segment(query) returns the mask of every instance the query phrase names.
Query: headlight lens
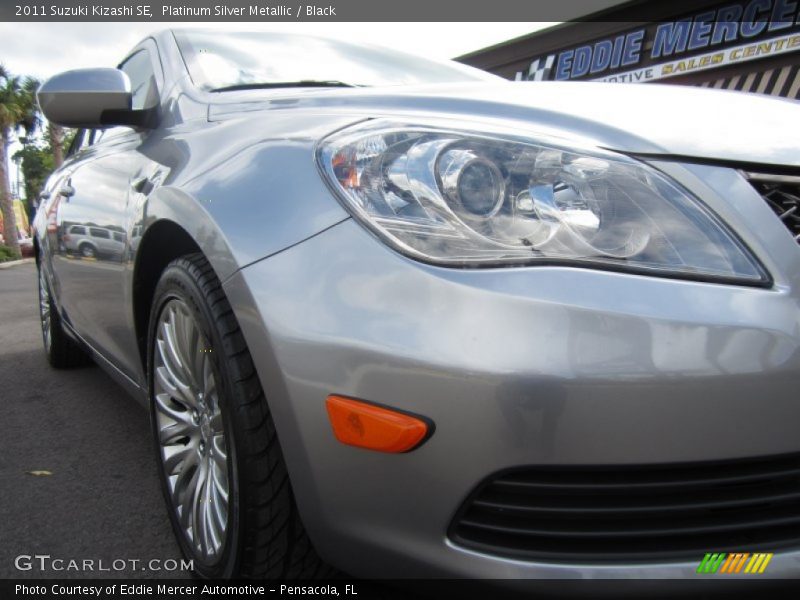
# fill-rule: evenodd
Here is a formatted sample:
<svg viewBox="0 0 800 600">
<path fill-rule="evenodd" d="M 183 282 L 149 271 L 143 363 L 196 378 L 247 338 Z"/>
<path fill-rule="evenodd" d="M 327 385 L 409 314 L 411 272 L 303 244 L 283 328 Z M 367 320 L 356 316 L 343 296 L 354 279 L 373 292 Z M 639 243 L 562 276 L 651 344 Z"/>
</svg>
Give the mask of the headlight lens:
<svg viewBox="0 0 800 600">
<path fill-rule="evenodd" d="M 763 269 L 736 237 L 704 205 L 654 169 L 629 157 L 595 149 L 582 150 L 495 133 L 480 133 L 374 121 L 335 133 L 320 145 L 318 159 L 322 170 L 349 210 L 381 238 L 405 254 L 427 262 L 453 266 L 500 266 L 557 262 L 611 268 L 645 270 L 654 274 L 734 280 L 745 284 L 767 281 Z"/>
</svg>

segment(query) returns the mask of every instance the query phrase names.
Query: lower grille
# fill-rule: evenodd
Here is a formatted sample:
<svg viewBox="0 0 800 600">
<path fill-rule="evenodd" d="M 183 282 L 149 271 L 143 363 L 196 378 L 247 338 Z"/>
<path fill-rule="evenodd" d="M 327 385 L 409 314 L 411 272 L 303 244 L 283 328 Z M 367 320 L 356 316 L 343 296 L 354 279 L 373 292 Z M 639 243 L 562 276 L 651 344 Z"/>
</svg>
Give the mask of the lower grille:
<svg viewBox="0 0 800 600">
<path fill-rule="evenodd" d="M 800 244 L 800 176 L 785 176 L 769 174 L 751 173 L 744 173 L 749 181 L 781 220 L 796 240 Z"/>
<path fill-rule="evenodd" d="M 800 455 L 785 455 L 771 458 L 665 465 L 530 467 L 504 472 L 485 481 L 467 500 L 454 518 L 448 535 L 456 544 L 494 555 L 549 562 L 604 561 L 700 560 L 706 552 L 773 550 L 800 546 Z"/>
</svg>

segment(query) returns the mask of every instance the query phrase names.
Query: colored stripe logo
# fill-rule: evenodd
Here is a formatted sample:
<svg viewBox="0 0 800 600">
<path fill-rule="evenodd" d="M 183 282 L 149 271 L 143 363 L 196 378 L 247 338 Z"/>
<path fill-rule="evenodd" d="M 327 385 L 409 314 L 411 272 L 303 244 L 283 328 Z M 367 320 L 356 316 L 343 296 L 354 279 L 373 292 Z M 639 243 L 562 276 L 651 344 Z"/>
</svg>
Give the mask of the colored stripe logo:
<svg viewBox="0 0 800 600">
<path fill-rule="evenodd" d="M 759 574 L 764 573 L 774 554 L 770 553 L 707 553 L 699 565 L 696 572 L 699 574 L 737 574 L 741 573 L 750 574 Z"/>
</svg>

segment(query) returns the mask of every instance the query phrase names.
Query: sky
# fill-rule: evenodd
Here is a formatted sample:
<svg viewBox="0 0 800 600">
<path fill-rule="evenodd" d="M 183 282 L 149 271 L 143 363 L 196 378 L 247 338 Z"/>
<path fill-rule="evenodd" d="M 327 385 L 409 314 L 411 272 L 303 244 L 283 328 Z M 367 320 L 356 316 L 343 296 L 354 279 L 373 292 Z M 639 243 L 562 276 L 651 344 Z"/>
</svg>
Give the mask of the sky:
<svg viewBox="0 0 800 600">
<path fill-rule="evenodd" d="M 523 35 L 556 24 L 539 22 L 505 23 L 324 23 L 317 22 L 223 23 L 12 23 L 0 23 L 0 61 L 14 74 L 30 75 L 42 79 L 64 70 L 87 67 L 115 66 L 136 43 L 150 32 L 170 27 L 191 26 L 224 30 L 257 30 L 291 32 L 325 36 L 385 46 L 433 58 L 451 58 Z"/>
</svg>

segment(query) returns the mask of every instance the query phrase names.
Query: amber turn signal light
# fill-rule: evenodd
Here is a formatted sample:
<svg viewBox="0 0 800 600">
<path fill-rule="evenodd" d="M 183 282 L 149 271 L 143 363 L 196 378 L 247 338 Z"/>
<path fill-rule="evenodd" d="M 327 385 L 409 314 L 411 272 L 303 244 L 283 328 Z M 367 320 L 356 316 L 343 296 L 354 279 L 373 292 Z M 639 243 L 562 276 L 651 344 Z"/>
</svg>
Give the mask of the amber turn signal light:
<svg viewBox="0 0 800 600">
<path fill-rule="evenodd" d="M 332 395 L 327 397 L 326 406 L 333 431 L 338 441 L 345 444 L 387 453 L 401 453 L 410 451 L 420 445 L 432 431 L 432 424 L 422 418 L 349 398 Z"/>
</svg>

